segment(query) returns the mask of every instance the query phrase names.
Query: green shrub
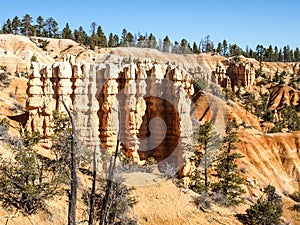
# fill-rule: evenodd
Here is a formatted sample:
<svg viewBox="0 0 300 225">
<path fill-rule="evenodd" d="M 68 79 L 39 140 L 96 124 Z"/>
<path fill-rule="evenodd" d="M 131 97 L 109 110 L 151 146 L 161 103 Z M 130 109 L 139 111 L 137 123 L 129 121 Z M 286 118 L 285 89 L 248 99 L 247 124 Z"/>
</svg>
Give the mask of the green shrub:
<svg viewBox="0 0 300 225">
<path fill-rule="evenodd" d="M 68 137 L 66 134 L 65 139 L 59 139 L 63 142 L 60 149 L 50 149 L 52 158 L 48 158 L 41 155 L 33 147 L 38 143 L 41 137 L 38 131 L 32 133 L 25 131 L 20 138 L 14 138 L 10 137 L 9 139 L 14 157 L 11 159 L 0 157 L 0 200 L 3 206 L 8 209 L 15 208 L 23 212 L 24 214 L 29 215 L 36 213 L 41 210 L 45 209 L 46 205 L 46 201 L 54 197 L 63 193 L 63 185 L 69 181 L 69 174 L 70 174 L 67 150 L 68 146 Z M 56 136 L 59 129 L 54 127 Z M 56 139 L 52 140 L 60 141 Z"/>
<path fill-rule="evenodd" d="M 39 210 L 44 209 L 46 200 L 54 196 L 59 190 L 57 187 L 57 182 L 51 179 L 47 179 L 45 174 L 48 172 L 46 165 L 47 161 L 40 158 L 36 150 L 32 147 L 39 141 L 40 137 L 39 133 L 28 134 L 30 133 L 26 131 L 23 137 L 22 136 L 21 144 L 13 147 L 14 158 L 9 160 L 1 157 L 0 160 L 0 198 L 2 203 L 5 208 L 9 208 L 14 207 L 20 210 L 24 213 L 30 215 L 35 213 Z"/>
<path fill-rule="evenodd" d="M 10 82 L 9 77 L 9 73 L 5 72 L 1 72 L 3 73 L 0 73 L 0 81 L 1 85 L 5 87 L 9 86 Z"/>
<path fill-rule="evenodd" d="M 282 200 L 280 196 L 275 193 L 276 188 L 270 185 L 269 185 L 265 188 L 264 193 L 267 195 L 260 198 L 259 198 L 255 204 L 248 209 L 246 211 L 245 220 L 245 224 L 252 225 L 279 225 L 280 223 L 280 218 L 282 214 Z"/>
<path fill-rule="evenodd" d="M 289 196 L 295 201 L 299 203 L 300 203 L 300 192 L 295 192 Z"/>
<path fill-rule="evenodd" d="M 31 60 L 31 62 L 37 62 L 37 56 L 36 55 L 32 55 Z"/>
</svg>

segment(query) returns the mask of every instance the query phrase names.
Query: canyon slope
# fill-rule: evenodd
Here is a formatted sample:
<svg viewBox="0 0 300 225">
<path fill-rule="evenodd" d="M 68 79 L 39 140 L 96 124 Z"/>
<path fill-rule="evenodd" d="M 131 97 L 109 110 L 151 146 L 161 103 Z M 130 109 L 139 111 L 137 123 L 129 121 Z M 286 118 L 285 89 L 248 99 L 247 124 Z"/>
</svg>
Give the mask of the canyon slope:
<svg viewBox="0 0 300 225">
<path fill-rule="evenodd" d="M 155 49 L 127 48 L 123 47 L 98 49 L 93 51 L 71 40 L 28 37 L 13 35 L 0 35 L 0 65 L 1 73 L 9 74 L 10 85 L 1 87 L 0 102 L 0 119 L 6 118 L 11 121 L 10 133 L 17 136 L 21 123 L 30 131 L 38 131 L 45 137 L 39 148 L 46 152 L 51 144 L 47 138 L 52 134 L 52 112 L 56 110 L 65 112 L 60 98 L 63 94 L 66 105 L 74 112 L 79 138 L 88 150 L 96 146 L 99 154 L 112 153 L 116 147 L 119 126 L 123 154 L 142 166 L 148 158 L 153 157 L 160 163 L 175 163 L 179 169 L 179 176 L 184 177 L 189 174 L 192 168 L 189 151 L 185 148 L 196 126 L 206 121 L 212 121 L 217 132 L 223 137 L 227 119 L 236 121 L 239 126 L 237 149 L 243 156 L 238 162 L 241 174 L 246 180 L 246 198 L 253 200 L 260 196 L 263 186 L 270 184 L 276 187 L 278 192 L 284 199 L 284 220 L 289 220 L 294 224 L 300 224 L 300 214 L 290 209 L 294 202 L 287 195 L 300 190 L 300 130 L 292 130 L 286 125 L 279 131 L 274 130 L 284 118 L 284 110 L 289 106 L 296 108 L 296 116 L 300 116 L 300 93 L 299 89 L 300 63 L 259 62 L 254 59 L 239 57 L 230 58 L 208 53 L 181 55 L 161 52 Z M 194 194 L 176 186 L 168 179 L 151 185 L 139 185 L 133 193 L 139 201 L 133 210 L 140 224 L 241 224 L 233 214 L 245 212 L 247 205 L 234 209 L 217 208 L 208 213 L 200 211 L 192 202 Z M 63 224 L 64 220 L 58 217 L 58 213 L 66 213 L 64 209 L 65 199 L 58 199 L 56 208 L 54 201 L 50 204 L 56 224 Z M 41 219 L 45 225 L 51 223 L 43 213 L 32 218 L 37 224 Z M 276 76 L 285 71 L 284 82 L 276 82 Z M 8 154 L 9 148 L 1 144 L 0 153 Z M 19 224 L 30 224 L 30 221 L 22 222 L 21 215 L 14 219 Z M 45 49 L 39 44 L 46 39 L 49 43 Z M 201 82 L 201 90 L 194 85 L 195 81 Z M 293 74 L 297 78 L 294 84 L 290 85 Z M 90 179 L 82 175 L 82 179 L 89 184 Z M 0 214 L 3 218 L 7 213 L 1 208 Z M 100 167 L 105 171 L 105 163 L 99 163 Z M 133 174 L 134 178 L 139 179 L 139 174 Z M 234 92 L 236 97 L 229 96 Z M 263 106 L 262 112 L 257 111 Z M 270 116 L 265 112 L 270 111 Z M 264 102 L 264 96 L 268 96 Z"/>
</svg>

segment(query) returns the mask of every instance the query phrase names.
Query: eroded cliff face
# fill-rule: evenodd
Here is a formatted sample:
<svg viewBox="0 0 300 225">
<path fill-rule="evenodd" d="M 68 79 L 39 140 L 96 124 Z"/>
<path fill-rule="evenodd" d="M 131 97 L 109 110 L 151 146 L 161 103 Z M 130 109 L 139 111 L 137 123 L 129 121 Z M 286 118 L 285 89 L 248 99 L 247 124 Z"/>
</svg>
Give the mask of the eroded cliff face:
<svg viewBox="0 0 300 225">
<path fill-rule="evenodd" d="M 148 62 L 133 63 L 122 66 L 111 64 L 73 64 L 71 58 L 63 62 L 48 65 L 33 63 L 27 89 L 28 99 L 25 107 L 29 112 L 29 120 L 26 127 L 33 131 L 39 131 L 47 139 L 51 134 L 53 111 L 65 111 L 61 99 L 62 95 L 67 106 L 71 109 L 75 116 L 78 133 L 78 140 L 88 147 L 99 146 L 102 153 L 107 152 L 111 153 L 115 150 L 119 131 L 120 142 L 124 154 L 132 158 L 139 163 L 148 157 L 153 156 L 158 161 L 168 160 L 177 164 L 184 164 L 184 155 L 182 146 L 187 142 L 192 133 L 192 119 L 190 114 L 192 102 L 190 96 L 194 93 L 190 75 L 183 70 L 173 66 L 155 64 Z"/>
<path fill-rule="evenodd" d="M 265 134 L 241 131 L 238 133 L 241 140 L 237 145 L 238 150 L 245 157 L 241 159 L 243 163 L 240 165 L 244 167 L 247 174 L 251 174 L 251 178 L 259 181 L 264 184 L 270 184 L 279 188 L 279 190 L 291 193 L 296 190 L 299 190 L 300 172 L 300 156 L 299 152 L 300 146 L 300 133 L 299 131 L 291 133 L 279 134 Z"/>
<path fill-rule="evenodd" d="M 136 163 L 141 163 L 149 157 L 153 157 L 160 162 L 166 160 L 180 166 L 189 165 L 189 154 L 184 147 L 189 141 L 193 131 L 192 121 L 214 121 L 214 125 L 221 136 L 224 132 L 226 118 L 234 119 L 244 129 L 253 128 L 248 131 L 250 136 L 254 133 L 261 134 L 262 129 L 258 118 L 245 110 L 239 103 L 225 102 L 219 98 L 209 93 L 203 94 L 199 93 L 195 94 L 191 82 L 192 77 L 188 73 L 176 66 L 153 63 L 149 60 L 124 65 L 116 64 L 97 64 L 85 63 L 81 64 L 75 63 L 74 57 L 66 57 L 64 62 L 59 62 L 49 65 L 33 62 L 29 78 L 27 92 L 28 96 L 26 107 L 29 113 L 27 128 L 33 131 L 39 131 L 47 139 L 51 134 L 53 111 L 65 111 L 61 101 L 62 94 L 67 105 L 74 113 L 78 134 L 78 139 L 86 147 L 91 149 L 95 146 L 103 153 L 107 152 L 111 154 L 115 151 L 119 130 L 120 144 L 123 152 L 127 157 L 131 157 Z M 233 74 L 229 82 L 224 68 L 219 67 L 215 82 L 220 84 L 220 82 L 226 80 L 230 83 L 242 79 L 243 85 L 251 87 L 253 72 L 249 64 L 234 64 L 229 67 Z M 299 170 L 289 168 L 287 162 L 281 165 L 289 171 L 281 175 L 287 179 L 291 176 L 297 180 L 299 176 Z M 278 145 L 283 146 L 284 152 L 299 151 L 299 145 L 292 147 L 285 142 Z M 242 154 L 248 154 L 249 150 L 242 150 L 252 148 L 250 144 L 240 145 Z M 191 168 L 187 167 L 181 167 L 180 173 L 185 176 Z M 264 144 L 269 146 L 273 141 L 269 138 L 263 138 Z M 52 144 L 45 141 L 45 146 L 48 147 Z M 295 183 L 291 186 L 296 188 Z M 298 168 L 296 163 L 294 168 Z"/>
</svg>

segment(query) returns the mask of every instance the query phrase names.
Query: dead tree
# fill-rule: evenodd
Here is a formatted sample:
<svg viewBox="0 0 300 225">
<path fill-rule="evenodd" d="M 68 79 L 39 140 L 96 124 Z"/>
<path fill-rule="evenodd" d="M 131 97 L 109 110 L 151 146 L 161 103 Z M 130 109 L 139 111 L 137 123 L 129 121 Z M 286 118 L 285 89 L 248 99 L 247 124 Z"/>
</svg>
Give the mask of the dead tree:
<svg viewBox="0 0 300 225">
<path fill-rule="evenodd" d="M 93 225 L 94 223 L 94 217 L 95 197 L 96 182 L 97 172 L 96 155 L 96 146 L 95 146 L 93 154 L 93 178 L 91 192 L 90 203 L 89 220 L 89 225 Z"/>
<path fill-rule="evenodd" d="M 63 94 L 62 97 L 62 103 L 67 112 L 69 117 L 71 121 L 72 128 L 71 141 L 71 179 L 69 197 L 68 221 L 68 225 L 76 225 L 76 208 L 77 188 L 77 180 L 76 161 L 76 138 L 75 131 L 76 133 L 75 121 L 74 117 L 70 110 L 66 105 L 63 98 Z"/>
<path fill-rule="evenodd" d="M 113 182 L 115 166 L 116 166 L 116 161 L 118 154 L 120 138 L 120 132 L 119 130 L 117 141 L 115 153 L 113 157 L 111 157 L 110 162 L 108 174 L 107 181 L 106 189 L 104 198 L 103 198 L 101 211 L 100 218 L 100 225 L 106 225 L 107 223 L 107 218 L 109 213 L 108 208 L 109 201 Z"/>
</svg>

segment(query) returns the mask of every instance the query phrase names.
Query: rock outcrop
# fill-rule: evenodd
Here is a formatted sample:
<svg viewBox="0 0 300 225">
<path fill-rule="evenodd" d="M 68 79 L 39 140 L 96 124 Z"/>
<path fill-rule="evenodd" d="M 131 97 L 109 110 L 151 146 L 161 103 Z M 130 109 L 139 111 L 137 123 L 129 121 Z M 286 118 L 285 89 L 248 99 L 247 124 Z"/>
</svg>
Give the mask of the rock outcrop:
<svg viewBox="0 0 300 225">
<path fill-rule="evenodd" d="M 234 63 L 230 63 L 229 67 L 228 67 L 226 72 L 230 79 L 232 88 L 239 85 L 238 83 L 241 82 L 241 85 L 245 87 L 247 88 L 245 89 L 251 90 L 255 80 L 255 69 L 253 64 L 248 62 L 245 62 L 241 63 L 237 63 L 239 64 Z"/>
<path fill-rule="evenodd" d="M 39 131 L 47 139 L 51 134 L 52 111 L 64 111 L 61 99 L 62 95 L 67 106 L 73 111 L 76 121 L 79 139 L 86 147 L 101 146 L 101 151 L 111 153 L 115 150 L 119 131 L 120 142 L 124 153 L 138 162 L 151 156 L 155 157 L 159 161 L 167 160 L 180 164 L 184 164 L 182 147 L 188 140 L 192 133 L 192 122 L 190 114 L 192 102 L 189 96 L 193 95 L 193 87 L 191 83 L 191 78 L 187 72 L 176 67 L 145 62 L 136 64 L 132 63 L 122 66 L 111 64 L 70 64 L 71 58 L 63 62 L 59 62 L 49 65 L 33 63 L 29 78 L 27 91 L 28 97 L 26 107 L 29 112 L 29 120 L 27 126 L 32 131 Z"/>
</svg>

